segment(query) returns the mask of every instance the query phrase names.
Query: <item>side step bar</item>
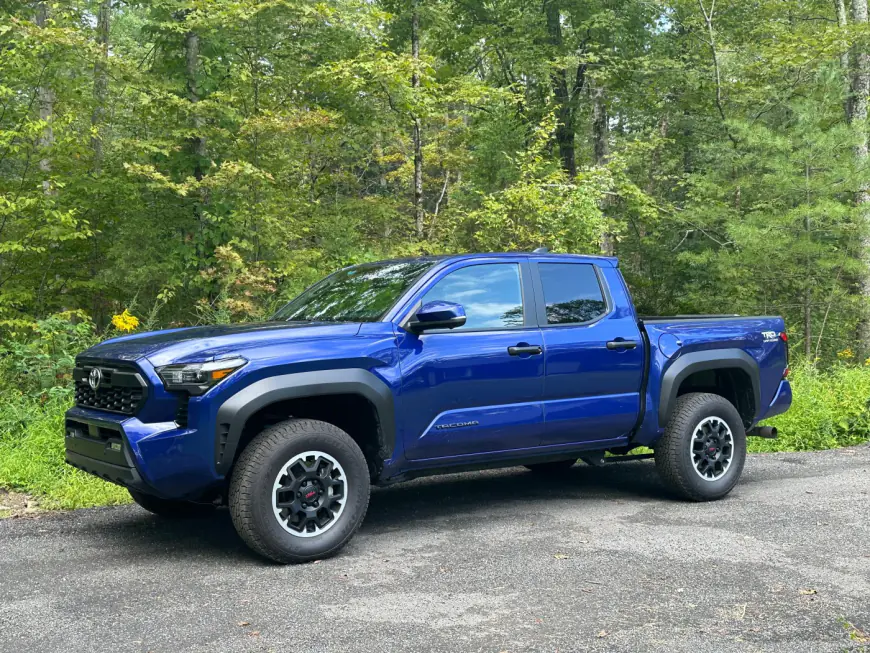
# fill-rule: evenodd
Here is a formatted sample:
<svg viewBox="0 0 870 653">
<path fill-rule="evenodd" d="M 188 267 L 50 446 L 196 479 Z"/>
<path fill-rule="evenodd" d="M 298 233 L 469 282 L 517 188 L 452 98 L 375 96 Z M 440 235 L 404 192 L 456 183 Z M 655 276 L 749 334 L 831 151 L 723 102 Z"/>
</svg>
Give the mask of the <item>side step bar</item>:
<svg viewBox="0 0 870 653">
<path fill-rule="evenodd" d="M 654 457 L 654 453 L 645 453 L 641 454 L 634 454 L 615 456 L 608 456 L 603 459 L 605 463 L 611 463 L 635 460 L 642 460 L 649 459 Z"/>
</svg>

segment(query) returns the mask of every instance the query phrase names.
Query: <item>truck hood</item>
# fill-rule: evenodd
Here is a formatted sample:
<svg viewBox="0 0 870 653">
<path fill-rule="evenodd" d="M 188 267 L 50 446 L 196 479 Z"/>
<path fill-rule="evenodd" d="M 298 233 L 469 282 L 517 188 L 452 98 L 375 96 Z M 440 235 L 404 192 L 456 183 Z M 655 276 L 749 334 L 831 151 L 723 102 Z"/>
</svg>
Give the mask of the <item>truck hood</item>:
<svg viewBox="0 0 870 653">
<path fill-rule="evenodd" d="M 247 349 L 328 338 L 347 337 L 356 335 L 360 327 L 358 323 L 290 322 L 264 322 L 244 324 L 207 326 L 156 331 L 110 339 L 82 352 L 81 357 L 126 361 L 135 361 L 146 357 L 154 366 L 176 363 L 198 362 L 244 354 Z"/>
</svg>

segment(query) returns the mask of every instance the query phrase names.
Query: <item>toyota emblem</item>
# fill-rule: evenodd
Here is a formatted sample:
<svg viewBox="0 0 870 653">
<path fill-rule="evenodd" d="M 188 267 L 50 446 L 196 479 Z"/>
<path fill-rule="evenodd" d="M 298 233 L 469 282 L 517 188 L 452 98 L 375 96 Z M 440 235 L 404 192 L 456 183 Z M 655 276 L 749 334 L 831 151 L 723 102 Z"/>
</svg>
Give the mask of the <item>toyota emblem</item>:
<svg viewBox="0 0 870 653">
<path fill-rule="evenodd" d="M 88 383 L 92 390 L 97 391 L 102 381 L 103 377 L 101 370 L 98 368 L 93 368 L 90 372 L 88 378 Z"/>
</svg>

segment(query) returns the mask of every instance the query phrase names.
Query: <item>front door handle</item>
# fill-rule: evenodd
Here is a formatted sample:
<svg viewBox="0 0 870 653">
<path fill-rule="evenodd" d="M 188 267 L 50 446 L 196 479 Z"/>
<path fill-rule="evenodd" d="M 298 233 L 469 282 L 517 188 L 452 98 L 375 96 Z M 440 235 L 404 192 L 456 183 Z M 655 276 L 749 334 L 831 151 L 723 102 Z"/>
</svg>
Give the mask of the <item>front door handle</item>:
<svg viewBox="0 0 870 653">
<path fill-rule="evenodd" d="M 537 345 L 529 345 L 519 344 L 515 346 L 509 346 L 507 349 L 510 356 L 518 356 L 523 354 L 536 355 L 542 354 L 542 347 Z"/>
<path fill-rule="evenodd" d="M 628 349 L 634 349 L 638 346 L 636 341 L 620 340 L 615 340 L 613 341 L 608 341 L 606 344 L 607 349 L 611 350 Z"/>
</svg>

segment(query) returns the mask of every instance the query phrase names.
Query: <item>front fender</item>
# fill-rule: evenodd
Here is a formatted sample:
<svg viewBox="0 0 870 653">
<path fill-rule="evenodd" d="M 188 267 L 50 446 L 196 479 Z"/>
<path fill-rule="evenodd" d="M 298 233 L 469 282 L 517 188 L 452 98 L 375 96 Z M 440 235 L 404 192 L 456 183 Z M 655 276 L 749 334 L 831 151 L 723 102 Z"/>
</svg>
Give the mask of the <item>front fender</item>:
<svg viewBox="0 0 870 653">
<path fill-rule="evenodd" d="M 245 425 L 251 416 L 268 405 L 285 400 L 317 396 L 341 394 L 358 394 L 369 400 L 376 409 L 379 423 L 379 450 L 387 457 L 392 455 L 395 444 L 395 411 L 393 394 L 388 386 L 371 372 L 361 369 L 332 369 L 326 370 L 294 373 L 263 379 L 246 387 L 230 397 L 221 405 L 217 412 L 215 440 L 215 467 L 219 474 L 226 474 L 232 465 Z"/>
</svg>

